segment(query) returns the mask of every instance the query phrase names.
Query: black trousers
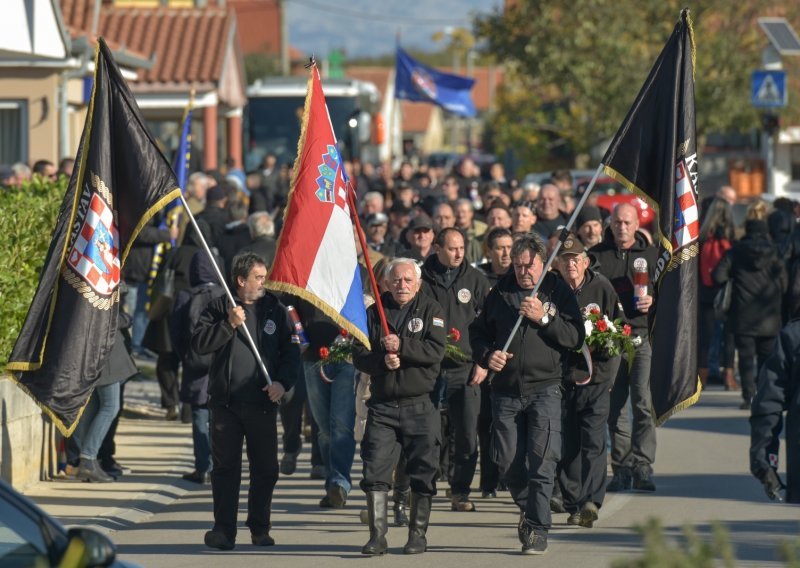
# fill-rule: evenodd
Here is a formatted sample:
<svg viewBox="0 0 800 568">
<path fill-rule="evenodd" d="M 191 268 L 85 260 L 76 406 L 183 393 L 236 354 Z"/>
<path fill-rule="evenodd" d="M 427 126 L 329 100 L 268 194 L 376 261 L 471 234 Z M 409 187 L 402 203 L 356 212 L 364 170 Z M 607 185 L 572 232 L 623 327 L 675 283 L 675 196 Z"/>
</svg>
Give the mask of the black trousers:
<svg viewBox="0 0 800 568">
<path fill-rule="evenodd" d="M 538 534 L 546 533 L 551 525 L 550 499 L 552 495 L 557 464 L 561 456 L 561 425 L 562 395 L 560 386 L 553 386 L 539 393 L 520 397 L 492 391 L 493 425 L 493 436 L 492 453 L 500 471 L 501 478 L 506 484 L 517 506 L 523 511 L 528 522 Z"/>
<path fill-rule="evenodd" d="M 250 479 L 248 495 L 248 511 L 246 523 L 252 534 L 259 535 L 269 532 L 273 492 L 278 479 L 277 434 L 276 406 L 235 402 L 225 406 L 211 406 L 211 443 L 213 467 L 211 475 L 214 517 L 214 530 L 222 531 L 233 539 L 236 535 L 241 481 L 243 443 L 246 439 Z"/>
<path fill-rule="evenodd" d="M 486 380 L 481 385 L 481 402 L 478 423 L 479 452 L 480 466 L 480 489 L 483 491 L 494 491 L 497 489 L 499 480 L 499 471 L 496 463 L 492 460 L 491 453 L 492 425 L 491 387 Z"/>
<path fill-rule="evenodd" d="M 160 352 L 157 357 L 156 368 L 156 374 L 161 393 L 161 404 L 163 408 L 169 408 L 179 405 L 179 384 L 178 375 L 180 363 L 180 358 L 177 353 L 171 351 L 169 352 Z"/>
<path fill-rule="evenodd" d="M 392 487 L 392 473 L 398 461 L 401 448 L 406 458 L 406 471 L 412 492 L 424 495 L 436 495 L 435 479 L 438 463 L 440 439 L 440 424 L 439 413 L 428 395 L 413 399 L 369 404 L 369 409 L 365 433 L 361 443 L 361 455 L 363 462 L 363 478 L 359 485 L 364 492 L 379 491 L 388 492 Z"/>
<path fill-rule="evenodd" d="M 600 507 L 603 502 L 605 494 L 607 462 L 606 428 L 610 407 L 610 383 L 601 383 L 582 386 L 570 385 L 565 388 L 562 431 L 563 443 L 560 479 L 564 505 L 569 513 L 578 512 L 585 503 L 591 502 Z"/>
<path fill-rule="evenodd" d="M 478 385 L 471 386 L 466 384 L 467 377 L 460 383 L 449 382 L 447 392 L 450 437 L 453 447 L 453 471 L 450 481 L 452 495 L 468 495 L 476 469 L 478 454 L 478 420 L 481 404 L 481 391 Z"/>
<path fill-rule="evenodd" d="M 749 402 L 755 394 L 756 388 L 756 378 L 758 371 L 769 356 L 773 349 L 776 338 L 775 336 L 753 336 L 735 335 L 735 341 L 736 347 L 739 352 L 739 371 L 742 389 L 742 396 L 744 400 Z"/>
</svg>

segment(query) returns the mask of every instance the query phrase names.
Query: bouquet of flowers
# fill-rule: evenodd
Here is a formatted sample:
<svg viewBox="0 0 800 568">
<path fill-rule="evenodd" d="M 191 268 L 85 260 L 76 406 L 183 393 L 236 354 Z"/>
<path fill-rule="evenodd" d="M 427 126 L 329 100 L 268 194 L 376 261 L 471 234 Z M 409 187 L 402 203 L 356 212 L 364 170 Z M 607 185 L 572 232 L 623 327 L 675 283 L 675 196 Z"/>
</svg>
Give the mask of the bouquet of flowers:
<svg viewBox="0 0 800 568">
<path fill-rule="evenodd" d="M 325 382 L 332 383 L 332 379 L 328 378 L 324 371 L 324 367 L 328 365 L 351 361 L 352 355 L 352 348 L 353 338 L 346 329 L 340 329 L 340 333 L 329 346 L 324 346 L 319 349 L 320 360 L 316 364 L 321 377 Z"/>
<path fill-rule="evenodd" d="M 629 368 L 632 363 L 636 347 L 642 342 L 640 337 L 631 337 L 631 327 L 627 324 L 623 324 L 619 318 L 612 321 L 597 308 L 593 308 L 586 314 L 584 323 L 586 332 L 585 343 L 592 351 L 606 353 L 610 358 L 624 353 L 627 355 Z"/>
<path fill-rule="evenodd" d="M 447 340 L 445 348 L 445 357 L 457 362 L 466 362 L 471 360 L 461 348 L 455 344 L 460 340 L 461 336 L 460 331 L 455 328 L 451 328 L 447 336 Z"/>
</svg>

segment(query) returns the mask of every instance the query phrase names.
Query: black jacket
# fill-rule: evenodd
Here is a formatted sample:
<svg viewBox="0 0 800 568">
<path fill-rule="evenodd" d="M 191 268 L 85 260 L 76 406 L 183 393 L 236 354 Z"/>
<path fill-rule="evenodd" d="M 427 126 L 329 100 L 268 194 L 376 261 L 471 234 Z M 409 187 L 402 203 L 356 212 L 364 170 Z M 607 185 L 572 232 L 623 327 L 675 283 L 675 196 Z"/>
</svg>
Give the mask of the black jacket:
<svg viewBox="0 0 800 568">
<path fill-rule="evenodd" d="M 766 233 L 748 233 L 727 251 L 713 272 L 713 278 L 716 283 L 723 284 L 729 280 L 733 280 L 732 288 L 731 307 L 729 313 L 730 330 L 736 335 L 753 336 L 774 336 L 779 333 L 782 322 L 781 318 L 782 296 L 787 287 L 785 266 L 778 256 L 776 246 L 770 242 Z"/>
<path fill-rule="evenodd" d="M 384 359 L 386 354 L 380 340 L 383 335 L 376 305 L 371 306 L 368 310 L 369 339 L 373 350 L 368 350 L 358 342 L 353 343 L 353 362 L 357 369 L 371 376 L 370 402 L 383 402 L 411 398 L 429 394 L 433 391 L 444 354 L 447 333 L 442 309 L 436 301 L 419 292 L 411 302 L 403 320 L 396 325 L 392 323 L 402 311 L 389 292 L 380 296 L 391 332 L 400 337 L 400 348 L 398 354 L 401 363 L 399 369 L 391 371 L 386 368 Z"/>
<path fill-rule="evenodd" d="M 513 355 L 501 372 L 492 379 L 492 388 L 496 391 L 519 396 L 533 393 L 561 382 L 564 364 L 570 352 L 579 349 L 584 342 L 585 332 L 582 316 L 575 296 L 569 286 L 552 273 L 547 273 L 537 296 L 543 302 L 551 301 L 557 309 L 555 317 L 543 327 L 524 317 L 519 329 L 513 338 L 508 350 Z M 488 360 L 492 352 L 502 348 L 519 316 L 518 294 L 522 289 L 518 286 L 515 274 L 509 273 L 488 294 L 482 311 L 469 328 L 474 362 L 488 369 Z"/>
<path fill-rule="evenodd" d="M 459 267 L 449 270 L 433 255 L 423 263 L 421 292 L 436 300 L 444 310 L 446 330 L 448 334 L 454 327 L 460 334 L 459 341 L 449 341 L 460 349 L 471 359 L 466 362 L 457 362 L 445 357 L 442 365 L 442 369 L 466 370 L 472 367 L 471 357 L 472 353 L 469 341 L 469 327 L 481 309 L 489 290 L 488 281 L 482 273 L 468 264 L 465 258 Z"/>
<path fill-rule="evenodd" d="M 157 225 L 157 218 L 155 217 L 142 228 L 130 249 L 121 273 L 123 279 L 128 283 L 139 283 L 146 282 L 149 276 L 154 252 L 154 245 L 171 240 L 169 230 L 160 230 Z"/>
<path fill-rule="evenodd" d="M 759 373 L 757 392 L 752 402 L 750 422 L 751 428 L 750 467 L 753 474 L 760 479 L 769 468 L 777 469 L 770 459 L 770 455 L 778 456 L 783 412 L 786 412 L 785 424 L 787 487 L 787 503 L 800 503 L 800 363 L 800 320 L 796 319 L 787 324 L 780 332 L 773 351 Z"/>
<path fill-rule="evenodd" d="M 281 383 L 287 391 L 299 380 L 304 380 L 299 347 L 291 338 L 293 329 L 285 307 L 268 291 L 257 303 L 258 320 L 257 324 L 258 334 L 254 339 L 272 380 Z M 235 362 L 230 358 L 235 330 L 228 321 L 229 300 L 224 296 L 211 302 L 201 316 L 192 334 L 192 348 L 201 354 L 213 353 L 209 376 L 208 392 L 210 405 L 226 405 L 229 401 L 230 390 L 231 367 Z M 269 321 L 273 322 L 275 331 L 271 334 L 266 331 Z M 263 400 L 255 402 L 269 403 L 269 399 L 265 393 Z M 260 378 L 266 386 L 266 379 Z"/>
<path fill-rule="evenodd" d="M 634 261 L 639 258 L 643 258 L 647 261 L 648 279 L 648 295 L 654 296 L 654 279 L 658 253 L 656 248 L 648 244 L 644 236 L 637 232 L 633 247 L 626 249 L 619 249 L 614 240 L 611 230 L 606 228 L 603 241 L 591 249 L 588 254 L 596 261 L 592 268 L 603 275 L 610 281 L 621 301 L 627 319 L 635 334 L 646 336 L 648 327 L 648 314 L 637 310 L 634 303 L 633 268 Z"/>
<path fill-rule="evenodd" d="M 619 318 L 625 322 L 623 309 L 616 292 L 610 282 L 602 275 L 587 268 L 584 281 L 580 287 L 574 290 L 576 297 L 584 318 L 592 308 L 596 307 L 613 322 Z M 621 355 L 610 357 L 600 352 L 594 351 L 592 355 L 593 372 L 591 384 L 608 382 L 614 379 L 620 363 Z M 583 358 L 582 354 L 576 353 L 570 355 L 572 359 Z"/>
</svg>

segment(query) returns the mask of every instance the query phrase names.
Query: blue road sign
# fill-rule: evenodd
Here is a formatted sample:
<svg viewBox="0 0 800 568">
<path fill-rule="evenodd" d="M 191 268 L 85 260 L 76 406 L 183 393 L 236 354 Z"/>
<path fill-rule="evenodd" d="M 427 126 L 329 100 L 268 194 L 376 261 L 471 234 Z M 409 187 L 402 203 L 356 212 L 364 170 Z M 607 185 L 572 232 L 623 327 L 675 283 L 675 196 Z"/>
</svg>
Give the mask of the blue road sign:
<svg viewBox="0 0 800 568">
<path fill-rule="evenodd" d="M 754 107 L 763 108 L 770 108 L 785 107 L 787 103 L 786 72 L 781 70 L 757 70 L 752 72 L 752 89 L 751 102 Z"/>
</svg>

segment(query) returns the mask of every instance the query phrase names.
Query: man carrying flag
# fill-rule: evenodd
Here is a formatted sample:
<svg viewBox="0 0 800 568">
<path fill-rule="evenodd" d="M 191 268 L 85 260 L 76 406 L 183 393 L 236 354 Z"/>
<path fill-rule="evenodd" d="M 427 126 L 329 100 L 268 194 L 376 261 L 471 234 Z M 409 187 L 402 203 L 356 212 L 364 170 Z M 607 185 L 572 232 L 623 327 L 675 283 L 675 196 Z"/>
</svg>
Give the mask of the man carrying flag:
<svg viewBox="0 0 800 568">
<path fill-rule="evenodd" d="M 96 52 L 93 92 L 76 160 L 77 164 L 63 202 L 37 290 L 22 329 L 9 359 L 8 369 L 15 380 L 53 420 L 65 437 L 72 433 L 89 398 L 114 341 L 120 298 L 120 274 L 132 245 L 143 226 L 165 205 L 180 195 L 177 181 L 170 165 L 158 149 L 148 130 L 131 93 L 103 40 L 99 38 Z"/>
<path fill-rule="evenodd" d="M 602 161 L 606 173 L 646 200 L 657 213 L 656 237 L 657 253 L 650 258 L 629 251 L 635 242 L 636 215 L 627 207 L 618 207 L 612 221 L 617 249 L 598 254 L 601 272 L 612 280 L 633 326 L 647 312 L 652 356 L 647 345 L 638 347 L 631 375 L 622 364 L 612 394 L 609 422 L 615 473 L 608 490 L 624 490 L 632 486 L 628 468 L 632 468 L 634 489 L 653 491 L 655 486 L 651 479 L 656 444 L 655 427 L 674 413 L 695 403 L 700 392 L 696 361 L 697 268 L 699 226 L 696 187 L 698 174 L 694 106 L 694 40 L 688 10 L 683 10 L 678 22 Z M 623 427 L 628 397 L 634 410 L 634 420 L 630 431 Z M 607 265 L 627 264 L 620 272 Z"/>
</svg>

